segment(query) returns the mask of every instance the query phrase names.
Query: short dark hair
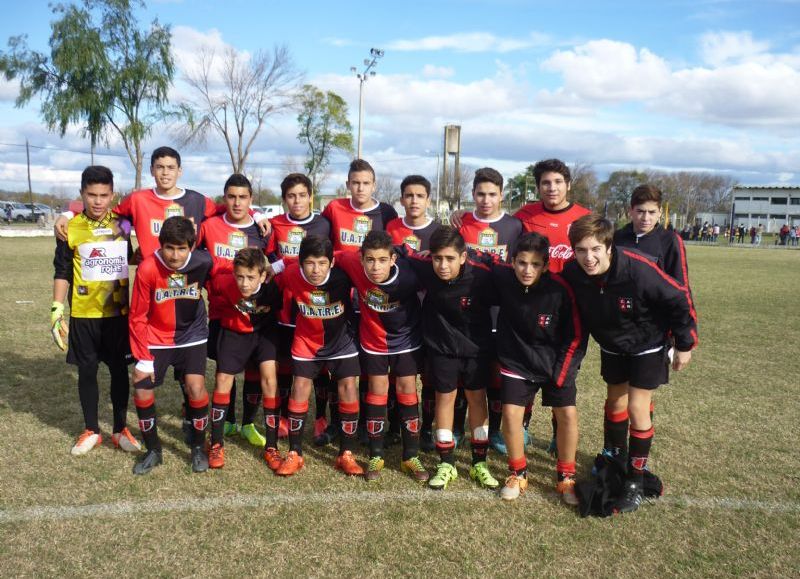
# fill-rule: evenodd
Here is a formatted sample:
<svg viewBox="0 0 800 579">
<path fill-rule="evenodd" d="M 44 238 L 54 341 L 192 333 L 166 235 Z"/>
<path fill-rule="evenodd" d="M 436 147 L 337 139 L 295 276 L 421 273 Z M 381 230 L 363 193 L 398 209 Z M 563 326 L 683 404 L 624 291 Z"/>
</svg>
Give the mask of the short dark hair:
<svg viewBox="0 0 800 579">
<path fill-rule="evenodd" d="M 431 184 L 429 180 L 424 177 L 420 175 L 407 175 L 402 181 L 400 185 L 401 198 L 406 187 L 410 185 L 420 185 L 424 187 L 426 191 L 427 196 L 430 196 L 431 188 Z"/>
<path fill-rule="evenodd" d="M 290 189 L 299 184 L 305 186 L 310 197 L 313 193 L 313 188 L 312 183 L 309 177 L 301 173 L 291 173 L 285 177 L 281 183 L 281 195 L 282 199 L 285 199 L 287 193 Z"/>
<path fill-rule="evenodd" d="M 162 225 L 159 234 L 159 241 L 161 246 L 167 244 L 180 245 L 187 244 L 190 248 L 194 246 L 196 239 L 196 234 L 194 224 L 191 220 L 183 216 L 174 216 L 165 220 Z"/>
<path fill-rule="evenodd" d="M 85 168 L 81 176 L 81 191 L 85 190 L 86 187 L 93 184 L 98 184 L 111 185 L 112 192 L 114 184 L 112 171 L 105 166 L 93 165 Z"/>
<path fill-rule="evenodd" d="M 246 187 L 251 195 L 252 196 L 253 192 L 251 183 L 245 175 L 237 173 L 234 173 L 227 179 L 224 185 L 223 192 L 227 194 L 227 189 L 232 186 L 237 187 Z"/>
<path fill-rule="evenodd" d="M 548 159 L 537 162 L 534 166 L 534 175 L 537 188 L 539 187 L 541 178 L 545 173 L 552 172 L 558 173 L 562 175 L 567 183 L 571 183 L 571 174 L 569 168 L 565 163 L 558 159 Z"/>
<path fill-rule="evenodd" d="M 466 245 L 464 239 L 458 230 L 448 225 L 443 225 L 436 230 L 432 235 L 429 242 L 429 250 L 431 254 L 436 253 L 444 249 L 452 247 L 459 253 L 466 252 Z"/>
<path fill-rule="evenodd" d="M 301 263 L 310 257 L 326 257 L 332 261 L 333 259 L 333 244 L 329 238 L 311 234 L 305 237 L 301 242 L 299 250 L 299 261 Z"/>
<path fill-rule="evenodd" d="M 181 159 L 180 155 L 177 150 L 173 148 L 165 146 L 156 148 L 151 155 L 151 168 L 155 165 L 156 160 L 164 157 L 168 157 L 175 158 L 177 162 L 178 167 L 181 167 Z"/>
<path fill-rule="evenodd" d="M 648 184 L 644 184 L 635 188 L 632 193 L 630 204 L 631 208 L 647 202 L 655 202 L 660 208 L 662 204 L 662 191 L 654 185 Z"/>
<path fill-rule="evenodd" d="M 544 236 L 535 232 L 527 232 L 519 237 L 513 250 L 511 255 L 512 259 L 516 258 L 520 252 L 533 252 L 539 255 L 543 258 L 545 264 L 549 263 L 549 240 Z"/>
<path fill-rule="evenodd" d="M 256 269 L 262 274 L 266 269 L 266 257 L 262 250 L 254 247 L 246 247 L 238 251 L 233 261 L 233 267 L 244 267 L 248 269 Z"/>
<path fill-rule="evenodd" d="M 486 167 L 476 170 L 473 181 L 473 191 L 480 183 L 488 182 L 497 186 L 502 192 L 503 188 L 503 176 L 496 170 L 489 167 Z"/>
<path fill-rule="evenodd" d="M 393 247 L 392 236 L 384 230 L 372 230 L 367 233 L 361 246 L 361 251 L 362 255 L 368 250 L 378 250 L 383 249 L 388 250 L 391 254 Z"/>
<path fill-rule="evenodd" d="M 603 244 L 607 249 L 611 247 L 613 240 L 614 228 L 611 222 L 599 215 L 593 213 L 584 216 L 574 221 L 570 227 L 568 235 L 570 242 L 573 247 L 582 240 L 588 237 L 594 237 Z"/>
<path fill-rule="evenodd" d="M 348 182 L 352 173 L 359 172 L 367 171 L 371 173 L 374 181 L 375 177 L 375 172 L 373 168 L 370 163 L 365 160 L 361 159 L 354 159 L 350 164 L 348 172 Z"/>
</svg>

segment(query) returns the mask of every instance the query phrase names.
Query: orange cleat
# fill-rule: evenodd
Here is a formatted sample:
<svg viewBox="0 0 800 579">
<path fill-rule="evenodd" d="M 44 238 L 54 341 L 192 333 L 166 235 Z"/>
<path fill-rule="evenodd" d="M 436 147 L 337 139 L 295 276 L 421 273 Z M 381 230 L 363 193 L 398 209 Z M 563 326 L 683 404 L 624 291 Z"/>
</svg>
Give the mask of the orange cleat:
<svg viewBox="0 0 800 579">
<path fill-rule="evenodd" d="M 295 451 L 290 451 L 275 472 L 276 475 L 283 476 L 291 476 L 304 468 L 304 458 Z"/>
<path fill-rule="evenodd" d="M 266 449 L 263 453 L 263 457 L 268 466 L 272 471 L 276 471 L 282 464 L 283 460 L 278 450 L 271 447 Z"/>
<path fill-rule="evenodd" d="M 283 439 L 288 437 L 288 420 L 284 417 L 280 417 L 278 429 L 278 438 Z"/>
<path fill-rule="evenodd" d="M 316 439 L 320 437 L 324 433 L 327 428 L 328 424 L 327 419 L 323 416 L 316 419 L 314 425 L 314 438 Z"/>
<path fill-rule="evenodd" d="M 214 443 L 210 448 L 208 452 L 208 464 L 210 468 L 215 469 L 224 467 L 225 462 L 224 449 L 221 443 Z"/>
<path fill-rule="evenodd" d="M 345 451 L 337 457 L 334 464 L 334 468 L 343 472 L 344 474 L 352 476 L 364 476 L 364 469 L 359 465 L 351 451 Z"/>
</svg>

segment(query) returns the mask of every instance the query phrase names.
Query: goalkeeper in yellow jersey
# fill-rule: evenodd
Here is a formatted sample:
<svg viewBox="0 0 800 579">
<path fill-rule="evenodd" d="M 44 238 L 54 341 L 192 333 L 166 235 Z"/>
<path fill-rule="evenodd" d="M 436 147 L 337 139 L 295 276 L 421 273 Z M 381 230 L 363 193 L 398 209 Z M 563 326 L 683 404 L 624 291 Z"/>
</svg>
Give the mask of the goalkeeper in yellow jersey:
<svg viewBox="0 0 800 579">
<path fill-rule="evenodd" d="M 111 377 L 110 393 L 113 412 L 112 444 L 116 447 L 129 452 L 141 451 L 141 446 L 125 426 L 129 394 L 128 364 L 132 362 L 128 334 L 128 268 L 130 224 L 110 212 L 113 199 L 113 174 L 107 167 L 89 166 L 82 172 L 80 192 L 85 210 L 69 221 L 66 241 L 57 240 L 54 261 L 53 303 L 51 309 L 51 332 L 56 345 L 67 352 L 67 362 L 78 366 L 78 391 L 86 428 L 71 449 L 71 455 L 84 455 L 102 442 L 98 421 L 99 391 L 97 377 L 99 362 L 106 363 Z M 70 317 L 68 325 L 64 318 L 64 304 L 68 299 L 70 306 Z"/>
</svg>

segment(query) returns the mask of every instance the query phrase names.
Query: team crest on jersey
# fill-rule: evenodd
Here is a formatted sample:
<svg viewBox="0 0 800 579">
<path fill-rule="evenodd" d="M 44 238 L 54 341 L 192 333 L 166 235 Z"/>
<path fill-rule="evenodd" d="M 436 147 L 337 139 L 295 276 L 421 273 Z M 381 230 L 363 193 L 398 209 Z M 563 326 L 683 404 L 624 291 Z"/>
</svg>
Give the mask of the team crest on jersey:
<svg viewBox="0 0 800 579">
<path fill-rule="evenodd" d="M 419 433 L 419 419 L 415 418 L 411 419 L 405 421 L 404 423 L 407 431 L 411 433 Z"/>
<path fill-rule="evenodd" d="M 208 416 L 204 416 L 199 418 L 193 418 L 192 423 L 195 430 L 203 431 L 207 428 L 208 422 Z"/>
<path fill-rule="evenodd" d="M 409 246 L 414 250 L 419 251 L 421 247 L 421 240 L 416 236 L 412 234 L 408 236 L 403 239 L 403 243 Z"/>
<path fill-rule="evenodd" d="M 239 231 L 230 233 L 228 240 L 228 244 L 232 247 L 236 249 L 241 249 L 247 246 L 247 236 Z"/>
<path fill-rule="evenodd" d="M 154 426 L 155 422 L 155 418 L 149 418 L 145 419 L 139 419 L 138 424 L 139 422 L 139 428 L 142 433 L 151 431 Z"/>
<path fill-rule="evenodd" d="M 184 210 L 182 206 L 178 204 L 173 203 L 165 208 L 164 220 L 168 219 L 171 217 L 180 216 L 184 216 Z"/>
<path fill-rule="evenodd" d="M 538 325 L 543 328 L 546 328 L 550 326 L 552 319 L 552 314 L 538 314 Z"/>
<path fill-rule="evenodd" d="M 358 420 L 351 420 L 347 421 L 343 420 L 341 422 L 341 431 L 348 435 L 352 435 L 356 433 Z"/>
<path fill-rule="evenodd" d="M 267 305 L 259 305 L 255 300 L 240 298 L 235 307 L 241 313 L 250 315 L 257 314 L 264 314 L 270 311 L 271 307 Z"/>
<path fill-rule="evenodd" d="M 464 296 L 460 298 L 460 305 L 462 310 L 468 309 L 471 306 L 472 302 L 472 298 L 469 296 Z"/>
<path fill-rule="evenodd" d="M 188 279 L 186 275 L 177 273 L 172 273 L 167 279 L 167 284 L 169 288 L 185 288 L 187 284 Z"/>
<path fill-rule="evenodd" d="M 353 220 L 353 230 L 349 230 L 344 228 L 340 229 L 340 240 L 343 245 L 352 245 L 361 246 L 367 233 L 372 229 L 372 220 L 365 216 L 359 216 Z"/>
<path fill-rule="evenodd" d="M 344 306 L 342 302 L 330 303 L 329 292 L 319 291 L 312 291 L 309 296 L 310 303 L 307 304 L 300 301 L 297 302 L 298 313 L 308 318 L 312 318 L 329 319 L 338 317 L 344 313 Z"/>
<path fill-rule="evenodd" d="M 389 302 L 389 295 L 377 288 L 372 288 L 363 295 L 362 300 L 368 307 L 374 311 L 383 312 L 388 312 L 397 308 L 400 302 Z"/>
<path fill-rule="evenodd" d="M 628 297 L 621 297 L 617 299 L 618 305 L 620 311 L 624 313 L 628 313 L 632 311 L 633 307 L 633 302 L 632 298 Z"/>
<path fill-rule="evenodd" d="M 478 233 L 478 245 L 482 247 L 492 247 L 497 245 L 498 237 L 498 233 L 490 228 L 488 228 Z"/>
<path fill-rule="evenodd" d="M 321 291 L 313 291 L 310 295 L 310 300 L 311 304 L 318 306 L 324 306 L 329 304 L 329 296 L 327 292 Z"/>
<path fill-rule="evenodd" d="M 295 227 L 286 232 L 286 241 L 279 241 L 278 244 L 281 255 L 286 256 L 295 256 L 299 255 L 299 247 L 306 234 L 305 230 L 300 227 Z"/>
<path fill-rule="evenodd" d="M 219 422 L 224 418 L 225 414 L 225 413 L 224 409 L 220 408 L 212 408 L 212 421 L 215 422 Z"/>
<path fill-rule="evenodd" d="M 384 427 L 384 420 L 379 420 L 371 419 L 366 421 L 366 428 L 368 433 L 374 436 L 379 434 L 383 431 Z"/>
</svg>

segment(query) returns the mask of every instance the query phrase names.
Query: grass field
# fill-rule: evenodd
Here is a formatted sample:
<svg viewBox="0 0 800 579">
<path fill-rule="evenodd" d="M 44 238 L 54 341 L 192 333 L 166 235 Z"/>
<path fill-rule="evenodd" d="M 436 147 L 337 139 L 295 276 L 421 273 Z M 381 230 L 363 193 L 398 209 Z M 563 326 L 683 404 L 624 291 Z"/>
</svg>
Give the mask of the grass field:
<svg viewBox="0 0 800 579">
<path fill-rule="evenodd" d="M 180 437 L 178 389 L 169 382 L 158 391 L 166 463 L 147 478 L 131 476 L 132 458 L 106 444 L 84 457 L 72 458 L 68 450 L 82 427 L 75 373 L 51 343 L 47 324 L 52 272 L 52 239 L 0 239 L 0 486 L 0 575 L 5 576 L 278 576 L 571 576 L 594 577 L 731 576 L 797 576 L 800 572 L 800 455 L 797 450 L 800 371 L 800 252 L 718 247 L 689 247 L 692 286 L 700 318 L 700 346 L 690 366 L 656 395 L 656 436 L 651 465 L 667 484 L 665 497 L 634 514 L 606 519 L 581 519 L 553 494 L 553 462 L 545 453 L 550 414 L 537 407 L 531 429 L 536 441 L 529 451 L 530 492 L 514 504 L 503 504 L 495 494 L 475 489 L 467 477 L 468 451 L 458 451 L 459 478 L 442 494 L 417 485 L 398 472 L 399 449 L 390 451 L 384 477 L 377 483 L 348 479 L 331 470 L 334 449 L 308 446 L 306 471 L 288 480 L 276 479 L 248 446 L 229 442 L 225 470 L 192 476 Z M 585 473 L 601 443 L 603 388 L 598 375 L 598 350 L 592 347 L 580 373 L 578 406 L 581 422 L 578 469 Z M 105 385 L 101 393 L 101 428 L 110 431 L 110 406 Z M 504 458 L 493 455 L 489 463 L 498 478 L 506 472 Z M 427 454 L 422 460 L 432 468 L 436 457 Z M 132 403 L 128 424 L 136 424 Z"/>
</svg>

